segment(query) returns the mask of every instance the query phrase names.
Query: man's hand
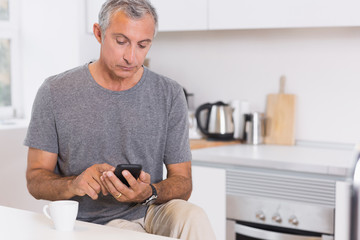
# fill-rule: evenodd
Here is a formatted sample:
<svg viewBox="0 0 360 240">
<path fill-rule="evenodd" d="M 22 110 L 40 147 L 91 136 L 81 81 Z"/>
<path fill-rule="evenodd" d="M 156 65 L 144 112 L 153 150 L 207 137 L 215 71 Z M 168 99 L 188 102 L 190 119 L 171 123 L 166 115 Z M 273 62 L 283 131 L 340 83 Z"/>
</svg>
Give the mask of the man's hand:
<svg viewBox="0 0 360 240">
<path fill-rule="evenodd" d="M 109 171 L 114 171 L 114 167 L 108 164 L 104 163 L 105 164 L 96 164 L 88 168 L 78 176 L 71 181 L 70 180 L 69 187 L 70 191 L 75 195 L 82 196 L 87 195 L 94 200 L 98 199 L 98 194 L 102 193 L 104 196 L 108 195 L 107 189 L 103 183 L 100 178 L 104 172 Z"/>
<path fill-rule="evenodd" d="M 72 176 L 64 177 L 59 175 L 54 172 L 58 158 L 57 154 L 33 148 L 29 148 L 28 155 L 28 163 L 26 173 L 27 186 L 30 193 L 33 196 L 37 199 L 43 199 L 52 201 L 59 200 L 69 199 L 75 196 L 81 196 L 88 195 L 94 200 L 98 198 L 98 195 L 101 191 L 104 195 L 108 195 L 108 191 L 100 179 L 100 176 L 107 171 L 114 171 L 114 167 L 107 164 L 97 164 L 90 167 L 83 172 L 78 176 Z"/>
<path fill-rule="evenodd" d="M 130 187 L 128 187 L 119 180 L 112 171 L 107 171 L 103 173 L 100 179 L 107 190 L 117 201 L 122 202 L 142 202 L 150 196 L 152 192 L 150 185 L 150 180 L 151 178 L 149 174 L 143 171 L 142 170 L 139 177 L 137 180 L 133 177 L 129 171 L 125 170 L 122 173 L 125 178 L 129 183 Z"/>
</svg>

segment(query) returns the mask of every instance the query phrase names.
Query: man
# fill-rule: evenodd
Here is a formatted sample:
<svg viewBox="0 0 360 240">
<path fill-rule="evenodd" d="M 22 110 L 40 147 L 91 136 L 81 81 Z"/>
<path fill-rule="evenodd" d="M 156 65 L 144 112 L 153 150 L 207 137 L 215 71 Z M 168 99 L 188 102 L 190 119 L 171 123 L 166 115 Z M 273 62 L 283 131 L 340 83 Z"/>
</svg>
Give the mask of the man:
<svg viewBox="0 0 360 240">
<path fill-rule="evenodd" d="M 115 226 L 183 239 L 215 239 L 206 215 L 201 209 L 185 201 L 189 198 L 192 190 L 191 169 L 191 156 L 188 140 L 187 111 L 186 103 L 182 88 L 174 81 L 153 72 L 143 66 L 144 60 L 151 46 L 157 25 L 157 16 L 155 10 L 147 0 L 108 0 L 103 5 L 99 15 L 99 24 L 94 24 L 93 31 L 97 40 L 101 45 L 99 60 L 48 78 L 39 90 L 34 103 L 32 117 L 25 143 L 29 147 L 26 177 L 29 191 L 35 198 L 51 200 L 73 199 L 79 202 L 79 220 Z M 142 164 L 143 170 L 137 180 L 126 169 L 123 173 L 130 186 L 124 185 L 114 174 L 115 166 L 121 163 L 131 163 Z M 162 180 L 162 171 L 164 162 L 167 169 L 167 179 Z"/>
</svg>

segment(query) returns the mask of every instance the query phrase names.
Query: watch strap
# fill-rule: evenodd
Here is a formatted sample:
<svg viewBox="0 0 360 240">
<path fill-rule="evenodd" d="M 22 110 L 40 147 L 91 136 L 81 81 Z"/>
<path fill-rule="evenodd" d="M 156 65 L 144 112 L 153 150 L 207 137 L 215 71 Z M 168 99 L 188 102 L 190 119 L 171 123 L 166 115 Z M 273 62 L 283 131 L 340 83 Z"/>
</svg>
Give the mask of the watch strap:
<svg viewBox="0 0 360 240">
<path fill-rule="evenodd" d="M 157 197 L 157 192 L 155 187 L 151 184 L 149 184 L 152 189 L 152 195 L 143 202 L 140 204 L 147 206 L 151 205 L 154 201 L 155 202 L 158 196 Z"/>
</svg>

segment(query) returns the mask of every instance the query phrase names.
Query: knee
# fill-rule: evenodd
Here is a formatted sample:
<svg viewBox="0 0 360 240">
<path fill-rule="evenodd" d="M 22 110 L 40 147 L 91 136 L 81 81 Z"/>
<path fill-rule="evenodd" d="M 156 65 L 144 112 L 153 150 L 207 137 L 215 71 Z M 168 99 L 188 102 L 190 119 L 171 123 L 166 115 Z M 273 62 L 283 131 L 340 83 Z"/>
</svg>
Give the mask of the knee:
<svg viewBox="0 0 360 240">
<path fill-rule="evenodd" d="M 210 240 L 215 239 L 210 223 L 206 214 L 202 208 L 186 201 L 182 200 L 172 200 L 169 202 L 149 209 L 149 214 L 145 219 L 145 223 L 148 232 L 160 235 L 183 239 L 192 239 L 196 240 L 205 239 Z"/>
<path fill-rule="evenodd" d="M 173 210 L 174 210 L 172 215 L 173 219 L 172 219 L 174 224 L 189 225 L 195 225 L 202 222 L 207 221 L 207 215 L 204 210 L 200 207 L 196 205 L 186 201 L 182 200 L 173 200 Z"/>
<path fill-rule="evenodd" d="M 211 225 L 205 212 L 202 208 L 189 202 L 184 201 L 176 204 L 178 209 L 175 215 L 171 224 L 171 232 L 172 232 L 171 236 L 182 239 L 190 239 L 199 240 L 204 239 L 211 240 L 216 239 L 212 229 Z"/>
</svg>

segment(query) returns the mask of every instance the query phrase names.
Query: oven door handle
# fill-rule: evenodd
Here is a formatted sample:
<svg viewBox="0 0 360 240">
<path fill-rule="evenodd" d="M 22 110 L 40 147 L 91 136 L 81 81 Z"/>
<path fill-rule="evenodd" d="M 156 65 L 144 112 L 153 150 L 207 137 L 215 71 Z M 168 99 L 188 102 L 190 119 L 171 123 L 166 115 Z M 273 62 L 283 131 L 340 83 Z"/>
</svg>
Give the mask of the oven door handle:
<svg viewBox="0 0 360 240">
<path fill-rule="evenodd" d="M 236 223 L 235 226 L 235 232 L 246 236 L 260 239 L 275 240 L 324 240 L 322 239 L 324 238 L 320 237 L 302 236 L 290 234 L 287 234 L 271 231 L 255 228 Z M 328 239 L 333 239 L 331 238 L 325 238 Z"/>
</svg>

